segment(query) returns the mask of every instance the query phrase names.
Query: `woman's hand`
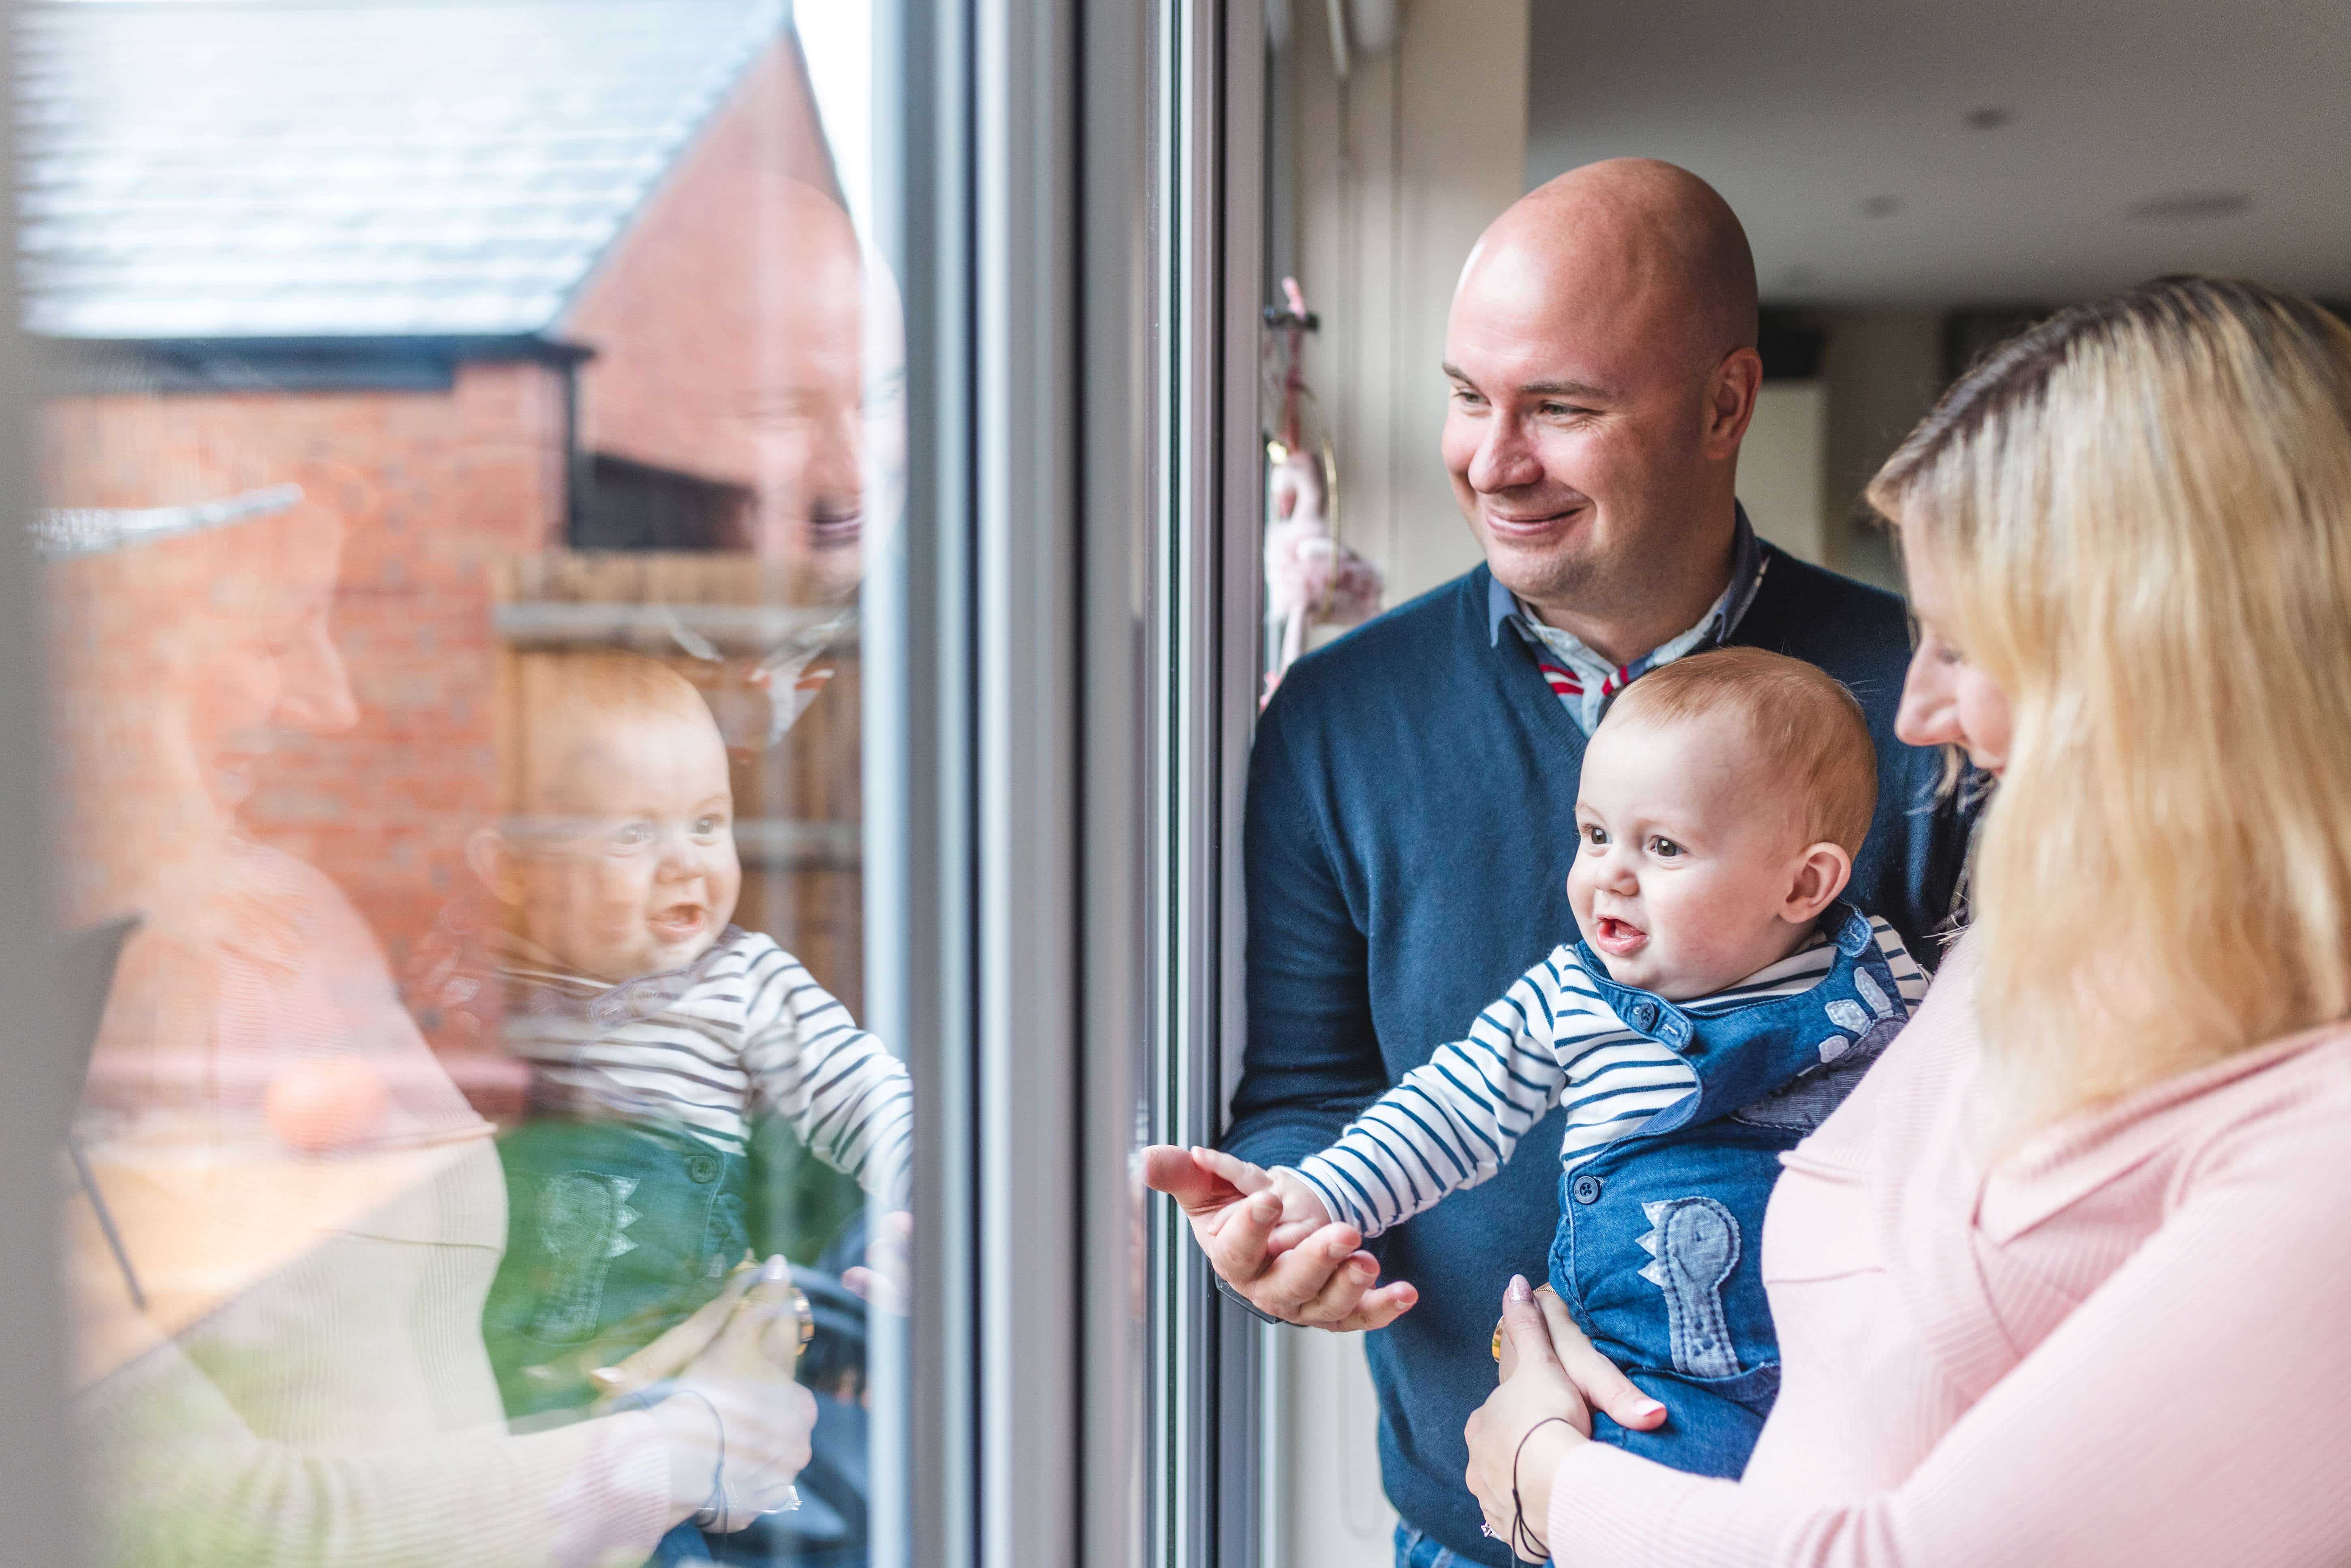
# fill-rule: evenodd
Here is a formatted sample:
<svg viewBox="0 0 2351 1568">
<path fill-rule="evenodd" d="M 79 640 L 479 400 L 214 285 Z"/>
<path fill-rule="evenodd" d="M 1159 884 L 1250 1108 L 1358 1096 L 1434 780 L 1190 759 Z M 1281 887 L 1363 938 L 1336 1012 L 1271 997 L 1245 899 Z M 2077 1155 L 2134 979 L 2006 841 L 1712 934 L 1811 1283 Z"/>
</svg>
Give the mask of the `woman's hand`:
<svg viewBox="0 0 2351 1568">
<path fill-rule="evenodd" d="M 1543 1537 L 1552 1479 L 1562 1458 L 1590 1437 L 1591 1416 L 1584 1400 L 1553 1347 L 1552 1329 L 1523 1277 L 1513 1275 L 1503 1299 L 1503 1329 L 1507 1371 L 1493 1395 L 1470 1417 L 1465 1429 L 1470 1456 L 1466 1479 L 1480 1505 L 1489 1532 L 1505 1542 L 1525 1562 L 1541 1562 L 1551 1554 Z"/>
<path fill-rule="evenodd" d="M 1664 1422 L 1667 1407 L 1640 1390 L 1585 1337 L 1549 1283 L 1536 1288 L 1532 1295 L 1548 1330 L 1552 1348 L 1588 1408 L 1601 1411 L 1622 1427 L 1646 1431 Z M 1500 1322 L 1496 1330 L 1499 1380 L 1509 1380 L 1515 1367 L 1516 1347 Z"/>
<path fill-rule="evenodd" d="M 789 1267 L 777 1257 L 758 1272 L 721 1326 L 667 1384 L 668 1395 L 653 1409 L 672 1446 L 673 1503 L 684 1516 L 709 1510 L 707 1528 L 722 1533 L 745 1528 L 760 1515 L 797 1507 L 793 1480 L 809 1461 L 817 1411 L 812 1394 L 794 1380 L 792 1358 L 777 1354 L 778 1345 L 790 1337 L 786 1319 L 796 1311 Z"/>
</svg>

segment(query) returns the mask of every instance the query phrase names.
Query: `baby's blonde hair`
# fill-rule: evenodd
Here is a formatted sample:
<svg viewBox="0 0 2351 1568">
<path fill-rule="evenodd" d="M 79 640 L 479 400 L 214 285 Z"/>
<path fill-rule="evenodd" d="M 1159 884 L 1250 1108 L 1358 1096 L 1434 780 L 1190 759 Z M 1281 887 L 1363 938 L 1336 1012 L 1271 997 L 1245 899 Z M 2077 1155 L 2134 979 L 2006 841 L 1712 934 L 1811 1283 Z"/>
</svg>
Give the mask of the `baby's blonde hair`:
<svg viewBox="0 0 2351 1568">
<path fill-rule="evenodd" d="M 2351 330 L 2311 301 L 2248 282 L 2173 277 L 2061 314 L 2003 347 L 1957 383 L 1874 480 L 1867 497 L 1948 585 L 1956 642 L 2011 701 L 2013 737 L 1978 845 L 1974 893 L 1986 1048 L 2015 1131 L 2351 1012 Z"/>
<path fill-rule="evenodd" d="M 1604 723 L 1612 726 L 1667 722 L 1719 713 L 1735 714 L 1746 722 L 1769 775 L 1769 789 L 1784 791 L 1806 843 L 1833 842 L 1857 855 L 1871 824 L 1878 790 L 1876 753 L 1864 712 L 1849 690 L 1825 672 L 1799 659 L 1753 647 L 1730 647 L 1693 654 L 1662 666 L 1633 683 L 1615 700 Z"/>
<path fill-rule="evenodd" d="M 684 676 L 657 660 L 620 649 L 524 650 L 512 655 L 500 762 L 500 801 L 510 817 L 531 812 L 544 798 L 549 786 L 572 766 L 596 727 L 615 722 L 661 720 L 716 727 L 701 693 Z"/>
</svg>

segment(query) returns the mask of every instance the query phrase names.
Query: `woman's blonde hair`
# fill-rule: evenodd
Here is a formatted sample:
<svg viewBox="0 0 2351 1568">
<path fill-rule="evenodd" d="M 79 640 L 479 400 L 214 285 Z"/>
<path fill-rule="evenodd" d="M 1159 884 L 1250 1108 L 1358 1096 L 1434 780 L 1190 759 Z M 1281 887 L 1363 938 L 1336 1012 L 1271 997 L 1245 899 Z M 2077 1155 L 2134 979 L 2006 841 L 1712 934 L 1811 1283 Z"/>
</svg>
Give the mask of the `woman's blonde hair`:
<svg viewBox="0 0 2351 1568">
<path fill-rule="evenodd" d="M 1977 846 L 1974 896 L 1984 978 L 1979 999 L 1988 1057 L 2014 1122 L 2027 1126 L 2351 1012 L 2351 329 L 2309 300 L 2245 282 L 2181 276 L 2062 313 L 1997 350 L 1956 384 L 1873 481 L 1867 497 L 1948 586 L 1954 637 L 2012 705 L 2013 738 Z"/>
</svg>

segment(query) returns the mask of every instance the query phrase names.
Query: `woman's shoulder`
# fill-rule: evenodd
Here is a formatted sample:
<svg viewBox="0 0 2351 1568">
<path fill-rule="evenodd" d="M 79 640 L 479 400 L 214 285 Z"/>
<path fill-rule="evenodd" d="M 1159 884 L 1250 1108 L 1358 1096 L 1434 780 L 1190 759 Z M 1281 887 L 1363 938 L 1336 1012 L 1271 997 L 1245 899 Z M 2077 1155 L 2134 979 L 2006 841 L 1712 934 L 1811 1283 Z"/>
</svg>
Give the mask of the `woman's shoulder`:
<svg viewBox="0 0 2351 1568">
<path fill-rule="evenodd" d="M 2124 1115 L 2138 1117 L 2186 1150 L 2174 1186 L 2174 1201 L 2216 1185 L 2274 1184 L 2282 1197 L 2321 1196 L 2321 1207 L 2342 1214 L 2351 1226 L 2351 1208 L 2340 1204 L 2340 1194 L 2351 1186 L 2351 1024 L 2335 1023 L 2246 1051 L 2143 1092 L 2118 1108 Z"/>
</svg>

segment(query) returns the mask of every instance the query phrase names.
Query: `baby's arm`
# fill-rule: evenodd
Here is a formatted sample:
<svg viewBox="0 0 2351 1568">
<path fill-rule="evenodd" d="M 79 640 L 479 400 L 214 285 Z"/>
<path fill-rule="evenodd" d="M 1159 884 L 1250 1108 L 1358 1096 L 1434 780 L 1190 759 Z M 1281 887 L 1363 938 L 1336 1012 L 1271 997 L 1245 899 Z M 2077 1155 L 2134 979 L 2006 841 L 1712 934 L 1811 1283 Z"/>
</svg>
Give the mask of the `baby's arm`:
<svg viewBox="0 0 2351 1568">
<path fill-rule="evenodd" d="M 1520 1138 L 1550 1110 L 1566 1079 L 1552 1037 L 1563 976 L 1548 958 L 1481 1013 L 1466 1039 L 1444 1045 L 1362 1113 L 1331 1147 L 1272 1175 L 1291 1177 L 1311 1191 L 1328 1216 L 1374 1237 L 1448 1195 L 1488 1180 L 1511 1157 Z"/>
<path fill-rule="evenodd" d="M 820 987 L 797 959 L 775 947 L 753 961 L 747 981 L 752 988 L 747 1017 L 744 1055 L 757 1107 L 778 1112 L 814 1155 L 900 1209 L 910 1201 L 911 1096 L 906 1068 L 874 1037 L 857 1028 L 846 1008 Z"/>
</svg>

